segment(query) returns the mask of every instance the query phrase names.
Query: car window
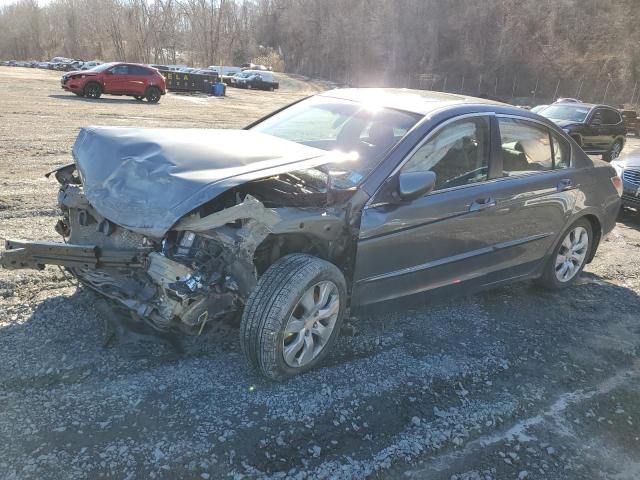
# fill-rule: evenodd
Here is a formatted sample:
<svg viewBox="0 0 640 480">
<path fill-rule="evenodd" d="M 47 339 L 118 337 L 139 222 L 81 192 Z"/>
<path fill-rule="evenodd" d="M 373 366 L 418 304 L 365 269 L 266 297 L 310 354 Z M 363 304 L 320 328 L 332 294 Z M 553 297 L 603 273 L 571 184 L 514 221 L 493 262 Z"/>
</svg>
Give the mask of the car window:
<svg viewBox="0 0 640 480">
<path fill-rule="evenodd" d="M 501 137 L 501 149 L 503 165 L 503 176 L 508 176 L 549 170 L 553 168 L 553 163 L 549 132 L 546 128 L 527 121 L 509 118 L 498 118 Z"/>
<path fill-rule="evenodd" d="M 621 121 L 620 115 L 616 111 L 608 109 L 603 109 L 602 112 L 602 123 L 606 125 L 614 125 L 620 123 Z"/>
<path fill-rule="evenodd" d="M 127 75 L 129 71 L 129 67 L 126 65 L 117 65 L 111 69 L 111 72 L 115 75 Z"/>
<path fill-rule="evenodd" d="M 490 120 L 486 117 L 473 117 L 460 120 L 444 127 L 419 148 L 410 158 L 402 168 L 402 172 L 431 171 L 436 172 L 436 179 L 435 190 L 454 187 L 488 180 L 488 171 L 490 151 Z"/>
<path fill-rule="evenodd" d="M 128 71 L 130 75 L 137 75 L 144 76 L 152 74 L 149 70 L 143 67 L 133 65 L 128 67 Z"/>
<path fill-rule="evenodd" d="M 570 145 L 566 139 L 561 137 L 560 135 L 554 132 L 551 132 L 551 135 L 553 147 L 553 165 L 555 169 L 560 169 L 569 168 L 570 165 L 571 149 Z"/>
</svg>

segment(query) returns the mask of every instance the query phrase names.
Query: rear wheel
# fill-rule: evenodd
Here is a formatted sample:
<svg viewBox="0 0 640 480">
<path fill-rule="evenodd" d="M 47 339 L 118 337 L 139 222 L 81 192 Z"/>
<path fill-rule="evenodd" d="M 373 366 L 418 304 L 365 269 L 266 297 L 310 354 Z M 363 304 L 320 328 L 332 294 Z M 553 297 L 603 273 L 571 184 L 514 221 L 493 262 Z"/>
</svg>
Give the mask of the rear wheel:
<svg viewBox="0 0 640 480">
<path fill-rule="evenodd" d="M 586 261 L 591 249 L 593 236 L 591 223 L 585 219 L 580 219 L 570 226 L 564 233 L 560 242 L 556 247 L 545 267 L 539 283 L 546 288 L 556 290 L 566 288 L 572 284 L 582 271 L 586 264 Z"/>
<path fill-rule="evenodd" d="M 310 255 L 295 254 L 284 257 L 272 265 L 262 276 L 249 298 L 244 310 L 240 330 L 242 350 L 251 366 L 268 378 L 280 381 L 313 368 L 320 363 L 329 351 L 339 333 L 346 306 L 346 283 L 343 275 L 335 265 Z"/>
<path fill-rule="evenodd" d="M 156 87 L 149 87 L 146 92 L 145 96 L 148 102 L 151 103 L 158 103 L 161 97 L 161 93 L 159 89 Z"/>
<path fill-rule="evenodd" d="M 609 151 L 603 155 L 603 160 L 610 162 L 615 159 L 618 158 L 623 148 L 622 143 L 620 140 L 616 140 Z"/>
<path fill-rule="evenodd" d="M 100 98 L 100 97 L 102 93 L 102 88 L 99 84 L 94 82 L 90 82 L 85 86 L 84 90 L 84 94 L 87 98 L 96 99 Z"/>
</svg>

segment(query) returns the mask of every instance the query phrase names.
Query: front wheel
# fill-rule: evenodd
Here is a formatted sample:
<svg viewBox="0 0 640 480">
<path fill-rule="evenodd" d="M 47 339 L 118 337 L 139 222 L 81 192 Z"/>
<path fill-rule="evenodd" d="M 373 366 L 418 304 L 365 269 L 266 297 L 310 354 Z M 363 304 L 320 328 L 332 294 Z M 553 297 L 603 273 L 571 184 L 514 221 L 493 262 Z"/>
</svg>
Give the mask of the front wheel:
<svg viewBox="0 0 640 480">
<path fill-rule="evenodd" d="M 582 271 L 586 264 L 587 259 L 591 249 L 593 236 L 591 223 L 585 219 L 579 219 L 566 230 L 561 238 L 560 242 L 555 248 L 551 257 L 545 266 L 543 273 L 538 282 L 544 287 L 553 290 L 557 290 L 565 288 L 571 285 Z"/>
<path fill-rule="evenodd" d="M 102 91 L 100 84 L 94 82 L 90 82 L 92 83 L 87 84 L 84 89 L 84 93 L 85 97 L 92 99 L 97 99 L 101 97 Z"/>
<path fill-rule="evenodd" d="M 339 333 L 346 308 L 346 283 L 343 275 L 335 265 L 311 255 L 296 254 L 286 256 L 274 263 L 262 276 L 248 300 L 243 313 L 240 331 L 242 349 L 250 365 L 263 375 L 274 380 L 281 381 L 313 368 L 320 363 L 329 351 Z"/>
<path fill-rule="evenodd" d="M 618 158 L 623 148 L 622 143 L 620 140 L 616 140 L 618 141 L 615 141 L 608 153 L 603 154 L 603 160 L 610 162 Z"/>
</svg>

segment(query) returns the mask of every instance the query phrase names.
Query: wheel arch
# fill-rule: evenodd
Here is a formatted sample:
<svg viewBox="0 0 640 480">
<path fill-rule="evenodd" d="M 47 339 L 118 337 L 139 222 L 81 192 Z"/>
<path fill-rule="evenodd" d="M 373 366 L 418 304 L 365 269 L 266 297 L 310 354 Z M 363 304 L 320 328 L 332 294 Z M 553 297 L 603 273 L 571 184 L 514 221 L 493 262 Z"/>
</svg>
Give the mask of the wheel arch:
<svg viewBox="0 0 640 480">
<path fill-rule="evenodd" d="M 347 242 L 343 236 L 333 239 L 328 239 L 309 232 L 289 232 L 285 233 L 270 234 L 256 247 L 254 255 L 254 264 L 260 277 L 268 267 L 283 257 L 290 254 L 306 254 L 314 256 L 333 264 L 343 273 L 350 289 L 352 266 L 352 242 Z"/>
<path fill-rule="evenodd" d="M 595 214 L 591 213 L 586 214 L 581 216 L 574 220 L 574 222 L 580 218 L 584 218 L 591 224 L 592 230 L 592 245 L 586 260 L 586 263 L 591 263 L 595 255 L 602 237 L 602 225 L 600 220 Z"/>
</svg>

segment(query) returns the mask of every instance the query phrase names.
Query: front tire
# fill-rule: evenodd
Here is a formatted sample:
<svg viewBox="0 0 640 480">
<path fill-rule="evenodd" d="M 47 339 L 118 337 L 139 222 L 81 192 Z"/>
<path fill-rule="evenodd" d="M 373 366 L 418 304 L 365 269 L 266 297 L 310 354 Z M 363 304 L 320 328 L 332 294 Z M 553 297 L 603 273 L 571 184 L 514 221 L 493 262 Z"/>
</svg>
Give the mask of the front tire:
<svg viewBox="0 0 640 480">
<path fill-rule="evenodd" d="M 554 250 L 550 258 L 546 264 L 542 275 L 538 282 L 544 287 L 550 290 L 558 290 L 566 288 L 573 284 L 584 268 L 592 248 L 593 234 L 591 223 L 585 219 L 579 219 L 568 228 L 563 234 L 559 243 Z"/>
<path fill-rule="evenodd" d="M 102 88 L 99 83 L 94 82 L 90 82 L 85 86 L 84 90 L 84 94 L 86 98 L 95 99 L 99 99 L 102 94 Z"/>
<path fill-rule="evenodd" d="M 260 278 L 245 307 L 241 321 L 240 338 L 242 350 L 250 365 L 260 373 L 270 379 L 281 381 L 314 368 L 325 358 L 339 333 L 346 308 L 346 283 L 343 275 L 335 265 L 310 255 L 295 254 L 286 256 L 274 263 Z"/>
</svg>

